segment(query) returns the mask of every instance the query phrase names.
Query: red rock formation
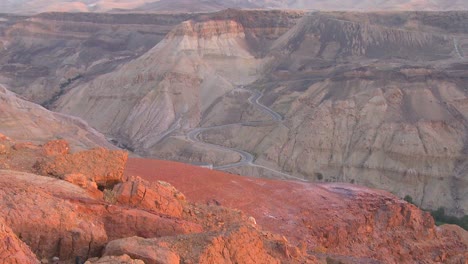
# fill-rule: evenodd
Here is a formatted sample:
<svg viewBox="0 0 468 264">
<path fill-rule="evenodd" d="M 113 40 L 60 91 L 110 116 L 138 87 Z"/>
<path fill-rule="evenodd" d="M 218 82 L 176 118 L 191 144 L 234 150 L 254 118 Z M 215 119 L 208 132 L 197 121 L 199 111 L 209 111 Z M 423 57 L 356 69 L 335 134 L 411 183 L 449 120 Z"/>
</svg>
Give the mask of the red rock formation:
<svg viewBox="0 0 468 264">
<path fill-rule="evenodd" d="M 41 175 L 49 175 L 61 178 L 65 177 L 65 175 L 73 173 L 80 173 L 87 176 L 99 186 L 107 187 L 112 186 L 123 181 L 123 173 L 125 164 L 127 160 L 128 154 L 123 151 L 112 151 L 102 148 L 98 148 L 87 151 L 84 151 L 76 153 L 63 155 L 59 155 L 52 159 L 46 159 L 37 163 L 36 168 Z"/>
<path fill-rule="evenodd" d="M 132 236 L 150 237 L 169 236 L 203 231 L 201 226 L 179 218 L 173 218 L 157 212 L 151 213 L 141 209 L 115 205 L 111 205 L 100 199 L 96 199 L 85 190 L 77 186 L 62 180 L 25 173 L 9 171 L 0 171 L 0 212 L 9 226 L 27 243 L 40 258 L 51 258 L 56 255 L 62 259 L 68 259 L 78 256 L 98 256 L 109 239 L 115 239 Z"/>
<path fill-rule="evenodd" d="M 156 212 L 161 212 L 167 215 L 178 217 L 182 216 L 183 204 L 181 201 L 185 201 L 185 197 L 171 185 L 163 182 L 154 183 L 150 183 L 138 177 L 136 178 L 132 178 L 130 181 L 116 185 L 113 190 L 116 197 L 116 201 L 120 204 L 130 205 Z"/>
<path fill-rule="evenodd" d="M 50 141 L 43 145 L 42 148 L 45 156 L 51 156 L 64 155 L 69 154 L 70 148 L 69 144 L 67 141 L 63 140 L 53 140 L 55 141 Z"/>
<path fill-rule="evenodd" d="M 445 231 L 446 226 L 436 227 L 430 215 L 388 193 L 354 185 L 340 184 L 327 184 L 319 185 L 307 183 L 265 180 L 237 176 L 174 162 L 130 159 L 127 168 L 127 175 L 137 174 L 150 181 L 161 180 L 169 182 L 185 193 L 188 200 L 205 203 L 213 201 L 224 206 L 237 208 L 254 217 L 257 223 L 269 230 L 283 235 L 294 244 L 304 243 L 309 251 L 321 254 L 342 255 L 345 259 L 357 261 L 365 259 L 371 259 L 385 263 L 414 263 L 418 261 L 432 263 L 442 260 L 454 260 L 467 259 L 464 253 L 468 251 L 468 244 L 465 239 L 467 232 L 460 229 Z M 289 255 L 296 250 L 289 250 Z"/>
<path fill-rule="evenodd" d="M 145 262 L 141 260 L 136 260 L 127 255 L 124 255 L 120 256 L 106 256 L 101 258 L 97 258 L 87 259 L 89 260 L 84 263 L 87 264 L 145 264 Z"/>
<path fill-rule="evenodd" d="M 32 263 L 39 263 L 35 255 L 31 251 L 29 247 L 16 236 L 10 228 L 6 225 L 4 221 L 0 217 L 0 262 L 3 263 L 15 264 Z"/>
<path fill-rule="evenodd" d="M 98 189 L 98 185 L 88 177 L 87 176 L 83 174 L 78 173 L 76 174 L 67 174 L 62 177 L 63 180 L 69 182 L 82 188 L 88 191 L 89 194 L 93 195 L 93 197 L 98 198 L 103 198 L 103 193 L 99 190 Z"/>
<path fill-rule="evenodd" d="M 138 237 L 131 237 L 123 239 L 111 241 L 106 247 L 104 254 L 106 256 L 116 256 L 120 255 L 127 254 L 134 258 L 142 259 L 146 264 L 157 264 L 161 263 L 170 264 L 180 264 L 180 257 L 163 244 L 148 243 L 145 239 Z"/>
<path fill-rule="evenodd" d="M 265 248 L 265 245 L 260 232 L 254 228 L 246 225 L 240 226 L 229 226 L 219 231 L 206 233 L 188 235 L 176 237 L 167 237 L 155 239 L 127 238 L 110 242 L 106 247 L 103 255 L 112 255 L 127 254 L 135 258 L 143 259 L 147 263 L 179 263 L 179 254 L 185 263 L 198 263 L 202 264 L 221 263 L 263 263 L 267 264 L 280 263 L 280 260 L 270 255 L 272 251 Z"/>
<path fill-rule="evenodd" d="M 9 170 L 0 170 L 0 213 L 5 221 L 0 226 L 9 226 L 12 230 L 2 229 L 7 238 L 4 247 L 0 242 L 0 258 L 13 257 L 12 263 L 35 263 L 35 255 L 40 259 L 58 257 L 63 261 L 69 261 L 78 256 L 84 258 L 101 257 L 103 248 L 105 257 L 92 259 L 89 263 L 138 263 L 138 258 L 148 263 L 276 263 L 318 263 L 316 258 L 357 263 L 367 260 L 388 263 L 438 263 L 463 263 L 467 260 L 468 244 L 467 232 L 453 226 L 435 227 L 430 215 L 388 193 L 351 185 L 341 184 L 314 185 L 305 183 L 252 179 L 170 162 L 130 160 L 129 171 L 137 172 L 151 181 L 136 177 L 121 178 L 123 182 L 102 191 L 98 190 L 94 175 L 81 174 L 100 171 L 98 160 L 111 156 L 118 167 L 123 161 L 100 149 L 66 155 L 66 142 L 52 142 L 46 145 L 53 157 L 47 157 L 50 167 L 61 172 L 71 172 L 60 177 L 66 180 Z M 10 154 L 1 154 L 0 159 L 12 168 L 34 169 L 20 166 L 32 163 L 24 159 L 36 160 L 45 155 L 44 147 L 31 144 L 19 144 L 5 139 L 2 144 L 12 146 Z M 171 185 L 159 179 L 170 182 L 188 192 L 188 198 L 211 205 L 192 205 Z M 227 205 L 244 210 L 248 215 L 216 205 Z M 77 164 L 84 164 L 87 156 L 92 160 L 83 170 Z M 156 171 L 147 170 L 148 161 Z M 34 253 L 29 252 L 22 242 L 28 245 Z M 26 258 L 31 258 L 31 262 L 20 262 Z M 261 225 L 274 232 L 262 230 Z"/>
<path fill-rule="evenodd" d="M 107 175 L 116 175 L 123 162 L 122 154 L 101 149 L 68 154 L 66 142 L 57 141 L 41 146 L 30 144 L 16 144 L 12 141 L 8 141 L 8 145 L 17 146 L 7 155 L 0 155 L 9 167 L 32 171 L 36 169 L 31 166 L 19 166 L 33 163 L 25 159 L 36 160 L 48 153 L 49 157 L 44 158 L 36 168 L 42 169 L 47 168 L 49 174 L 63 178 L 40 176 L 25 172 L 6 170 L 0 170 L 0 213 L 16 235 L 29 246 L 39 259 L 51 260 L 54 256 L 67 263 L 78 256 L 84 259 L 101 256 L 102 249 L 107 245 L 106 258 L 92 259 L 89 263 L 139 263 L 138 261 L 122 254 L 126 253 L 134 258 L 142 259 L 148 263 L 177 263 L 182 258 L 204 263 L 223 262 L 250 262 L 254 260 L 269 263 L 277 262 L 272 256 L 279 260 L 288 258 L 278 250 L 275 241 L 266 236 L 262 236 L 260 231 L 249 227 L 253 222 L 240 212 L 216 206 L 199 206 L 188 203 L 183 195 L 168 183 L 159 181 L 149 182 L 133 176 L 128 180 L 120 178 L 124 182 L 100 192 L 95 181 L 103 171 L 99 164 L 107 162 L 105 168 L 112 168 L 112 161 L 118 169 Z M 148 244 L 145 239 L 156 239 L 164 236 L 168 241 L 160 245 Z M 193 241 L 199 243 L 200 247 L 193 251 L 191 244 L 178 243 L 180 237 L 186 237 L 185 241 Z M 154 248 L 153 253 L 148 252 L 148 248 Z M 285 243 L 285 248 L 294 248 Z M 23 258 L 19 252 L 15 257 Z M 91 161 L 85 164 L 87 157 Z"/>
</svg>

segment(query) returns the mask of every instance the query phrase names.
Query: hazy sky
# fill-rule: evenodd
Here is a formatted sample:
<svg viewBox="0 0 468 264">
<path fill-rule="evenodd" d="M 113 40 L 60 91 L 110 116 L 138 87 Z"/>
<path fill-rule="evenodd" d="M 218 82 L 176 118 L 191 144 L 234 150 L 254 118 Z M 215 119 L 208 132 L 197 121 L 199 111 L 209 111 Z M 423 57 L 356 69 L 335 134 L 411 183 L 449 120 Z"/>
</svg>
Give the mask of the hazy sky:
<svg viewBox="0 0 468 264">
<path fill-rule="evenodd" d="M 468 0 L 163 0 L 159 1 L 151 0 L 0 0 L 0 12 L 5 13 L 13 12 L 16 13 L 34 13 L 52 11 L 69 11 L 73 12 L 108 11 L 114 9 L 125 9 L 129 10 L 141 7 L 146 3 L 157 2 L 161 4 L 151 5 L 154 8 L 148 10 L 155 11 L 159 8 L 164 8 L 168 9 L 183 6 L 189 7 L 197 4 L 213 8 L 208 10 L 230 7 L 250 7 L 257 6 L 267 8 L 300 8 L 330 10 L 438 10 L 468 10 Z"/>
</svg>

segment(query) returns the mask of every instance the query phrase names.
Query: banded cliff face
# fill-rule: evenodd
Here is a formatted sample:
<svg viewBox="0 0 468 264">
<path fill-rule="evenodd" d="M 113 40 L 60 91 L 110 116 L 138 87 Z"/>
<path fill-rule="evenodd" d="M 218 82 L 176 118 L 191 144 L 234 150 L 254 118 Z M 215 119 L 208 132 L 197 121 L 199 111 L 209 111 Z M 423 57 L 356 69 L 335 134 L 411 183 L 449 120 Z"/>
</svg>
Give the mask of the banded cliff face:
<svg viewBox="0 0 468 264">
<path fill-rule="evenodd" d="M 435 209 L 441 207 L 449 208 L 453 213 L 464 215 L 468 207 L 467 200 L 467 169 L 466 148 L 467 128 L 461 113 L 466 107 L 466 98 L 455 84 L 439 80 L 430 80 L 408 84 L 403 84 L 397 80 L 382 83 L 377 80 L 359 80 L 337 81 L 328 80 L 311 85 L 305 92 L 293 98 L 283 126 L 264 128 L 263 133 L 267 137 L 258 137 L 254 147 L 243 144 L 243 138 L 256 134 L 252 128 L 242 127 L 234 131 L 221 130 L 204 135 L 206 140 L 214 143 L 229 142 L 234 146 L 239 146 L 258 155 L 257 162 L 274 166 L 292 174 L 299 175 L 309 180 L 349 182 L 388 190 L 402 197 L 409 195 L 422 207 Z M 343 98 L 337 91 L 344 89 L 349 91 L 353 87 L 362 87 L 356 91 L 360 97 L 351 96 Z M 368 87 L 376 87 L 370 91 Z"/>
<path fill-rule="evenodd" d="M 243 149 L 255 154 L 257 158 L 256 162 L 314 181 L 350 182 L 388 190 L 402 197 L 410 195 L 416 203 L 424 208 L 436 209 L 442 207 L 449 209 L 452 214 L 465 215 L 468 209 L 467 113 L 467 60 L 461 55 L 466 54 L 466 46 L 458 44 L 466 42 L 466 32 L 459 26 L 460 19 L 467 22 L 467 14 L 454 12 L 443 17 L 439 14 L 411 14 L 397 15 L 397 25 L 390 23 L 392 15 L 382 15 L 379 20 L 371 14 L 326 13 L 307 16 L 274 44 L 271 52 L 277 55 L 278 60 L 272 63 L 272 71 L 256 83 L 266 93 L 262 101 L 284 116 L 286 120 L 279 124 L 256 128 L 251 126 L 234 126 L 205 132 L 203 139 L 212 143 L 226 145 Z M 446 24 L 451 19 L 458 22 Z M 447 35 L 448 31 L 457 35 Z M 240 169 L 252 173 L 258 172 Z"/>
<path fill-rule="evenodd" d="M 147 52 L 140 45 L 136 55 L 102 64 L 91 55 L 83 78 L 70 81 L 56 98 L 54 108 L 65 113 L 79 116 L 110 137 L 141 154 L 181 160 L 225 164 L 235 162 L 236 154 L 223 153 L 216 156 L 216 148 L 205 156 L 199 153 L 207 150 L 179 135 L 198 125 L 208 126 L 271 119 L 248 99 L 251 93 L 233 88 L 239 85 L 264 92 L 260 101 L 282 115 L 286 120 L 263 125 L 236 126 L 205 130 L 202 136 L 205 141 L 249 151 L 255 155 L 257 162 L 309 180 L 353 182 L 389 190 L 401 196 L 410 195 L 417 204 L 434 210 L 443 205 L 453 214 L 465 215 L 467 208 L 466 178 L 467 172 L 466 81 L 468 42 L 466 27 L 468 16 L 466 12 L 431 12 L 376 13 L 318 12 L 310 13 L 271 11 L 244 11 L 229 10 L 211 14 L 199 14 L 173 28 L 165 38 Z M 16 45 L 10 45 L 5 52 L 17 64 L 6 64 L 10 67 L 24 65 L 31 61 L 39 61 L 44 55 L 38 46 L 26 46 L 13 52 Z M 103 34 L 106 22 L 114 23 L 114 15 L 87 15 L 82 31 L 86 31 L 85 25 L 103 24 L 103 30 L 91 30 L 92 39 L 100 43 L 113 43 L 113 35 Z M 123 24 L 139 24 L 148 29 L 140 19 L 164 26 L 160 16 L 118 15 Z M 132 46 L 131 35 L 124 34 L 127 44 L 110 45 L 120 51 Z M 35 34 L 18 34 L 19 43 L 27 43 Z M 265 176 L 264 172 L 241 168 L 241 173 Z M 11 71 L 5 78 L 11 82 L 21 79 Z M 83 21 L 83 14 L 70 16 L 70 21 Z M 53 14 L 49 20 L 64 21 L 60 14 Z M 59 54 L 77 55 L 58 47 Z M 71 50 L 80 43 L 88 42 L 68 42 Z M 39 83 L 45 78 L 35 76 L 30 78 Z M 18 90 L 31 91 L 35 90 L 22 85 Z M 167 15 L 172 24 L 179 18 Z M 86 48 L 79 52 L 86 53 L 93 49 Z M 23 58 L 19 51 L 29 51 Z M 7 23 L 4 28 L 16 28 Z M 99 55 L 103 49 L 93 50 Z"/>
<path fill-rule="evenodd" d="M 109 14 L 62 13 L 46 13 L 30 17 L 7 15 L 0 15 L 0 80 L 15 92 L 36 103 L 49 106 L 63 94 L 74 86 L 81 82 L 85 82 L 105 73 L 115 70 L 117 66 L 140 56 L 153 47 L 176 25 L 185 20 L 190 19 L 192 15 Z"/>
<path fill-rule="evenodd" d="M 193 128 L 199 124 L 203 114 L 217 99 L 231 90 L 237 85 L 245 85 L 257 79 L 263 64 L 269 60 L 255 57 L 252 53 L 259 52 L 258 46 L 250 40 L 261 28 L 250 29 L 246 30 L 241 21 L 227 17 L 221 13 L 215 14 L 215 18 L 202 16 L 197 19 L 184 22 L 175 28 L 160 42 L 152 49 L 139 58 L 124 65 L 116 71 L 102 76 L 90 82 L 78 86 L 62 97 L 57 105 L 57 110 L 84 118 L 99 130 L 115 138 L 122 144 L 140 152 L 150 149 L 168 133 L 177 129 Z M 270 16 L 276 13 L 261 12 Z"/>
</svg>

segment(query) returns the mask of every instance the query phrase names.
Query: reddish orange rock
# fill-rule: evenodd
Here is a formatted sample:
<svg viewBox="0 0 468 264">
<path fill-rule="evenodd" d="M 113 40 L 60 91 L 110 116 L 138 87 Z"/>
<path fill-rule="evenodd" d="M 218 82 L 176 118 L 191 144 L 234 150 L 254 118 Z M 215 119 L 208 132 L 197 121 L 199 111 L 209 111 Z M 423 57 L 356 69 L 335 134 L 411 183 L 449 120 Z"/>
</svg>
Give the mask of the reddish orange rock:
<svg viewBox="0 0 468 264">
<path fill-rule="evenodd" d="M 119 239 L 125 237 L 138 236 L 146 238 L 166 236 L 173 236 L 183 234 L 203 232 L 203 228 L 199 225 L 182 219 L 168 217 L 148 212 L 144 210 L 136 209 L 123 208 L 119 206 L 107 206 L 106 211 L 102 216 L 105 223 L 105 227 L 109 236 L 109 240 Z"/>
<path fill-rule="evenodd" d="M 0 133 L 0 141 L 9 141 L 10 140 L 9 137 L 6 136 Z"/>
<path fill-rule="evenodd" d="M 173 236 L 183 234 L 203 232 L 203 228 L 198 224 L 182 219 L 165 216 L 159 213 L 126 206 L 110 205 L 92 196 L 84 189 L 78 186 L 62 180 L 20 172 L 6 171 L 0 171 L 0 213 L 4 218 L 6 223 L 11 227 L 15 234 L 21 235 L 22 240 L 27 244 L 40 259 L 44 258 L 49 259 L 57 255 L 61 260 L 70 260 L 77 256 L 86 257 L 100 256 L 102 249 L 108 241 L 133 236 L 148 237 Z"/>
<path fill-rule="evenodd" d="M 10 151 L 10 146 L 7 144 L 2 144 L 0 141 L 0 155 L 5 155 L 9 153 Z"/>
<path fill-rule="evenodd" d="M 107 256 L 100 258 L 95 258 L 89 259 L 84 263 L 87 264 L 145 264 L 145 262 L 141 260 L 136 259 L 132 259 L 130 256 L 126 255 L 123 255 L 119 256 Z"/>
<path fill-rule="evenodd" d="M 63 180 L 64 180 L 73 184 L 81 187 L 86 190 L 95 198 L 103 198 L 103 194 L 98 188 L 97 184 L 88 177 L 85 175 L 78 173 L 74 173 L 76 174 L 67 174 L 63 176 Z"/>
<path fill-rule="evenodd" d="M 126 204 L 143 208 L 156 212 L 160 212 L 172 216 L 181 217 L 183 209 L 184 196 L 171 185 L 163 182 L 156 182 L 150 183 L 138 177 L 134 177 L 127 182 L 119 184 L 114 187 L 117 202 L 121 204 Z"/>
<path fill-rule="evenodd" d="M 270 231 L 283 235 L 294 245 L 302 244 L 306 246 L 308 252 L 315 252 L 324 258 L 341 256 L 338 261 L 357 263 L 369 261 L 387 263 L 432 263 L 436 260 L 464 260 L 456 263 L 464 263 L 468 249 L 468 242 L 462 238 L 468 233 L 461 229 L 452 230 L 448 233 L 444 231 L 444 227 L 436 227 L 432 218 L 429 214 L 387 192 L 346 184 L 318 184 L 288 181 L 278 181 L 238 176 L 174 162 L 138 159 L 130 159 L 127 168 L 127 175 L 139 175 L 143 178 L 150 181 L 162 180 L 167 181 L 186 194 L 188 200 L 202 203 L 216 201 L 224 206 L 237 208 L 254 217 L 257 224 Z M 281 246 L 282 254 L 293 259 L 298 252 L 295 248 Z"/>
<path fill-rule="evenodd" d="M 21 142 L 13 145 L 12 148 L 15 150 L 36 150 L 40 148 L 39 146 L 34 144 L 30 142 Z"/>
<path fill-rule="evenodd" d="M 41 161 L 36 164 L 36 168 L 40 174 L 47 175 L 63 178 L 66 174 L 79 173 L 87 176 L 99 186 L 107 188 L 123 181 L 123 173 L 128 156 L 128 153 L 123 151 L 113 151 L 102 148 L 98 148 L 87 151 L 83 151 L 71 154 L 57 156 L 51 160 L 47 159 Z"/>
<path fill-rule="evenodd" d="M 179 259 L 183 259 L 185 263 L 198 263 L 202 264 L 223 263 L 247 263 L 270 264 L 281 263 L 280 258 L 275 258 L 271 253 L 278 251 L 276 244 L 267 245 L 272 247 L 266 247 L 259 231 L 245 224 L 239 223 L 240 224 L 230 226 L 219 231 L 185 235 L 184 236 L 155 238 L 145 239 L 136 237 L 128 238 L 110 242 L 106 247 L 105 251 L 105 255 L 112 255 L 127 254 L 135 258 L 143 259 L 147 263 L 179 263 Z M 290 263 L 286 259 L 282 258 L 286 263 Z M 298 263 L 306 263 L 298 260 Z"/>
<path fill-rule="evenodd" d="M 245 226 L 240 226 L 240 227 L 224 231 L 214 236 L 207 239 L 207 243 L 198 258 L 197 263 L 203 263 L 207 264 L 212 263 L 256 263 L 260 264 L 263 263 L 268 264 L 281 263 L 281 261 L 268 254 L 260 237 L 257 231 L 251 227 Z"/>
<path fill-rule="evenodd" d="M 158 264 L 162 263 L 167 264 L 180 264 L 180 257 L 169 249 L 169 248 L 161 243 L 148 243 L 148 241 L 142 238 L 138 237 L 130 237 L 126 238 L 112 241 L 107 244 L 104 252 L 104 256 L 117 256 L 121 255 L 126 254 L 133 258 L 143 260 L 147 264 Z"/>
<path fill-rule="evenodd" d="M 48 142 L 42 146 L 43 153 L 47 156 L 51 156 L 64 155 L 69 154 L 70 148 L 69 143 L 65 140 L 54 140 Z"/>
<path fill-rule="evenodd" d="M 18 238 L 13 232 L 5 223 L 0 217 L 0 263 L 11 264 L 23 264 L 25 263 L 30 264 L 39 263 L 37 258 L 27 245 Z"/>
<path fill-rule="evenodd" d="M 2 134 L 0 134 L 0 155 L 4 155 L 9 153 L 10 151 L 11 146 L 11 142 L 9 138 Z"/>
</svg>

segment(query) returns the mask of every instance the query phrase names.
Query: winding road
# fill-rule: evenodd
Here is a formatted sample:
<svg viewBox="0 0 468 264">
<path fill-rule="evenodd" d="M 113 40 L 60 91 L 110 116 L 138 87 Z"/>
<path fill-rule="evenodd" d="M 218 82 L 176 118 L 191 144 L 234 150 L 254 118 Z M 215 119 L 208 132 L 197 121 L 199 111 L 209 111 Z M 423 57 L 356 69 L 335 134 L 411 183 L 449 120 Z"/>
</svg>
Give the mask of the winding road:
<svg viewBox="0 0 468 264">
<path fill-rule="evenodd" d="M 457 38 L 453 38 L 454 48 L 456 52 L 460 59 L 464 59 L 464 57 L 461 52 L 459 48 L 458 38 L 457 40 Z"/>
<path fill-rule="evenodd" d="M 224 170 L 237 167 L 246 166 L 250 166 L 264 169 L 289 179 L 293 179 L 302 181 L 306 181 L 304 179 L 294 176 L 285 173 L 265 166 L 259 165 L 254 163 L 255 159 L 254 155 L 246 151 L 205 142 L 200 139 L 200 134 L 206 131 L 237 125 L 259 125 L 262 121 L 253 121 L 249 122 L 245 122 L 200 128 L 196 128 L 190 131 L 186 135 L 186 137 L 190 142 L 202 144 L 218 150 L 229 151 L 237 153 L 242 158 L 237 162 L 219 166 L 215 166 L 212 168 L 219 170 Z M 265 113 L 271 116 L 274 122 L 283 122 L 284 117 L 270 108 L 261 103 L 260 100 L 263 97 L 263 93 L 259 91 L 246 89 L 242 87 L 238 87 L 237 90 L 244 90 L 250 92 L 252 95 L 248 98 L 249 103 L 255 106 Z"/>
</svg>

